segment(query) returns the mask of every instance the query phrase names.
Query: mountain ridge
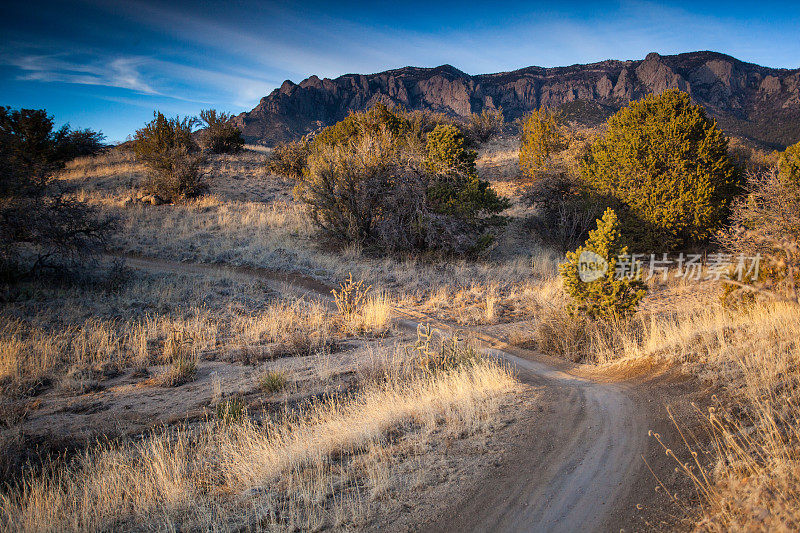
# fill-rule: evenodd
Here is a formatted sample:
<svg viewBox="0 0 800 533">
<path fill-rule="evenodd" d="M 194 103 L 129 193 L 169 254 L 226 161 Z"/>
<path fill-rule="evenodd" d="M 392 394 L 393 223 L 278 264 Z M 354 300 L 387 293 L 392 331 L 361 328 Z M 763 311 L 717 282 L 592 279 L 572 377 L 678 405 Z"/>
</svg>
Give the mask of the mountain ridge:
<svg viewBox="0 0 800 533">
<path fill-rule="evenodd" d="M 462 117 L 502 107 L 507 120 L 513 120 L 539 107 L 568 108 L 570 119 L 586 123 L 594 123 L 632 101 L 671 88 L 684 90 L 714 118 L 726 133 L 745 138 L 769 148 L 780 148 L 800 140 L 800 69 L 772 68 L 742 61 L 722 53 L 710 50 L 663 56 L 654 52 L 639 60 L 606 60 L 594 63 L 554 67 L 530 66 L 507 72 L 470 75 L 449 64 L 432 67 L 408 66 L 371 74 L 345 74 L 333 79 L 313 75 L 296 84 L 289 80 L 263 98 L 253 110 L 240 114 L 234 119 L 248 141 L 270 145 L 297 138 L 304 134 L 342 119 L 350 112 L 362 110 L 377 102 Z"/>
</svg>

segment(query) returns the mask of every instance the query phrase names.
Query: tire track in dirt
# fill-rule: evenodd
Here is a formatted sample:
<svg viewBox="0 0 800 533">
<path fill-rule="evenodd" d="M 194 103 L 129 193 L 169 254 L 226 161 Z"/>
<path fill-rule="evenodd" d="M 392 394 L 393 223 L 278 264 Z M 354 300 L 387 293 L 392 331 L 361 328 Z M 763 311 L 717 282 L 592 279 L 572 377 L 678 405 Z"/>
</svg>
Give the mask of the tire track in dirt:
<svg viewBox="0 0 800 533">
<path fill-rule="evenodd" d="M 543 417 L 542 424 L 520 437 L 509 452 L 502 468 L 487 479 L 481 481 L 466 494 L 456 498 L 449 512 L 443 513 L 441 520 L 425 527 L 429 531 L 551 531 L 558 532 L 619 530 L 621 525 L 615 517 L 636 504 L 636 494 L 632 494 L 633 481 L 641 476 L 644 466 L 642 459 L 647 447 L 647 413 L 638 407 L 621 385 L 595 382 L 572 374 L 560 368 L 565 365 L 545 356 L 509 345 L 498 339 L 468 328 L 458 328 L 471 334 L 472 338 L 487 355 L 507 362 L 516 369 L 520 381 L 543 388 L 557 398 L 553 403 L 558 412 Z M 125 258 L 128 266 L 143 270 L 224 276 L 245 281 L 262 280 L 280 291 L 318 298 L 331 305 L 330 287 L 312 278 L 299 274 L 261 269 L 169 261 L 139 256 L 115 256 Z M 443 333 L 454 329 L 411 310 L 395 309 L 405 317 L 394 320 L 399 327 L 413 331 L 423 324 L 429 324 Z"/>
</svg>

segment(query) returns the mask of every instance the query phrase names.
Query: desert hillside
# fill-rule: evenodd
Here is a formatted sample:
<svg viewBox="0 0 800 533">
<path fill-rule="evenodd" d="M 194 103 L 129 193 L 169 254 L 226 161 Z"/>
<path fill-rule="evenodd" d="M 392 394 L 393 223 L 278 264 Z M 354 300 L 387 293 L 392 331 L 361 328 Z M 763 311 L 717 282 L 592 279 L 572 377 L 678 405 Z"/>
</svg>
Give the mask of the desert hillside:
<svg viewBox="0 0 800 533">
<path fill-rule="evenodd" d="M 540 3 L 169 1 L 118 2 L 37 0 L 0 4 L 0 533 L 261 532 L 519 533 L 721 532 L 800 532 L 800 23 L 796 9 L 777 3 L 550 2 Z"/>
<path fill-rule="evenodd" d="M 375 106 L 307 140 L 274 150 L 246 144 L 227 120 L 194 134 L 188 121 L 158 117 L 138 132 L 136 142 L 64 161 L 44 189 L 8 194 L 2 208 L 16 255 L 5 255 L 0 332 L 1 475 L 0 514 L 4 528 L 12 531 L 83 530 L 515 530 L 527 528 L 698 530 L 792 530 L 797 523 L 798 306 L 794 285 L 792 241 L 772 239 L 775 231 L 796 232 L 795 147 L 779 155 L 728 146 L 728 141 L 683 92 L 671 91 L 626 107 L 605 129 L 580 127 L 544 110 L 527 117 L 522 136 L 508 134 L 500 114 L 484 114 L 466 125 L 442 115 L 412 113 Z M 689 227 L 670 215 L 676 204 L 658 202 L 631 216 L 643 187 L 658 187 L 665 178 L 637 187 L 615 215 L 576 176 L 618 171 L 618 162 L 601 167 L 602 157 L 630 157 L 623 143 L 603 156 L 618 127 L 649 141 L 654 158 L 664 149 L 656 140 L 681 128 L 704 128 L 692 161 L 717 158 L 710 167 L 725 195 L 726 180 L 748 167 L 750 203 L 735 204 L 728 217 Z M 596 280 L 577 280 L 578 252 L 588 250 L 602 261 L 623 261 L 620 234 L 634 246 L 673 246 L 669 254 L 639 254 L 630 276 L 613 267 Z M 196 149 L 164 150 L 161 131 L 173 131 L 174 138 Z M 737 221 L 753 220 L 751 209 L 758 209 L 757 233 L 734 231 Z M 664 109 L 681 114 L 681 126 L 660 129 Z M 707 223 L 726 230 L 730 240 L 709 241 Z M 765 254 L 761 278 L 750 245 Z M 348 201 L 327 202 L 333 193 Z M 648 209 L 661 210 L 647 223 Z"/>
</svg>

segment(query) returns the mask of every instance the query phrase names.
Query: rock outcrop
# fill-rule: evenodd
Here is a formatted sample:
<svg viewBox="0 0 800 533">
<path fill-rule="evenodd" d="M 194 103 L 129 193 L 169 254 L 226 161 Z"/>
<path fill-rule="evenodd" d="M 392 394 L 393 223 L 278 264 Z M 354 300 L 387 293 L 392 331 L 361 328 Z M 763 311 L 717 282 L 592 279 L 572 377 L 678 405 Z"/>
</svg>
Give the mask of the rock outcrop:
<svg viewBox="0 0 800 533">
<path fill-rule="evenodd" d="M 471 76 L 449 65 L 432 68 L 407 67 L 370 75 L 348 74 L 332 80 L 312 76 L 297 85 L 287 80 L 249 112 L 241 114 L 235 119 L 249 142 L 258 142 L 269 145 L 294 138 L 342 119 L 352 110 L 362 110 L 377 102 L 462 116 L 500 107 L 509 121 L 539 107 L 564 108 L 571 120 L 588 123 L 599 121 L 632 100 L 673 88 L 688 92 L 728 133 L 750 139 L 766 146 L 779 148 L 800 140 L 800 70 L 774 69 L 743 62 L 723 54 L 712 52 L 694 52 L 669 56 L 650 53 L 644 60 L 634 61 L 607 60 L 599 63 L 552 68 L 529 67 L 511 72 Z"/>
</svg>

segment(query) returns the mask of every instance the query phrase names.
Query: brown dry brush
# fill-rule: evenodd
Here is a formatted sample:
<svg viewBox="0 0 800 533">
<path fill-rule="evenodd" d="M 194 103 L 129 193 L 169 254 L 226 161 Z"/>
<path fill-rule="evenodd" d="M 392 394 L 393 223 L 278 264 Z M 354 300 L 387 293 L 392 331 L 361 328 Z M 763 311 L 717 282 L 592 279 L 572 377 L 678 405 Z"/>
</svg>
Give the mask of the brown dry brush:
<svg viewBox="0 0 800 533">
<path fill-rule="evenodd" d="M 741 280 L 733 279 L 726 282 L 731 286 L 725 296 L 751 299 L 756 296 L 765 296 L 774 299 L 786 299 L 799 303 L 797 284 L 800 280 L 800 186 L 783 176 L 775 167 L 766 171 L 750 174 L 747 179 L 746 194 L 734 203 L 730 218 L 730 226 L 718 235 L 718 242 L 732 254 L 761 258 L 759 272 L 756 280 Z"/>
<path fill-rule="evenodd" d="M 542 171 L 538 173 L 534 182 L 524 195 L 524 200 L 536 209 L 536 214 L 531 218 L 530 223 L 533 229 L 545 243 L 555 246 L 564 251 L 570 251 L 575 249 L 587 239 L 589 231 L 596 225 L 596 220 L 602 216 L 606 202 L 591 193 L 568 169 L 558 169 L 553 172 Z"/>
<path fill-rule="evenodd" d="M 489 140 L 493 137 L 502 133 L 505 128 L 505 119 L 503 114 L 502 107 L 495 110 L 485 109 L 479 114 L 473 112 L 468 118 L 464 132 L 465 136 L 474 147 Z"/>
<path fill-rule="evenodd" d="M 496 215 L 508 206 L 491 188 L 489 183 L 478 179 L 474 167 L 474 151 L 465 149 L 464 137 L 456 126 L 439 124 L 427 133 L 423 129 L 433 125 L 414 120 L 407 114 L 378 105 L 364 113 L 355 113 L 331 127 L 324 129 L 315 136 L 295 191 L 296 198 L 307 207 L 312 220 L 329 236 L 340 242 L 356 243 L 368 249 L 381 252 L 426 251 L 460 254 L 484 250 L 492 239 L 490 228 L 503 222 Z"/>
<path fill-rule="evenodd" d="M 277 145 L 272 151 L 266 161 L 266 170 L 270 174 L 292 179 L 300 179 L 303 175 L 303 171 L 305 167 L 310 148 L 310 141 L 306 136 L 299 140 Z"/>
<path fill-rule="evenodd" d="M 397 250 L 434 248 L 438 245 L 449 245 L 454 248 L 469 246 L 471 240 L 462 231 L 462 223 L 431 212 L 426 202 L 427 178 L 421 160 L 396 148 L 393 134 L 384 131 L 351 142 L 346 146 L 322 146 L 308 160 L 308 176 L 299 183 L 295 191 L 298 199 L 307 205 L 312 220 L 328 234 L 344 242 L 352 241 Z"/>
</svg>

